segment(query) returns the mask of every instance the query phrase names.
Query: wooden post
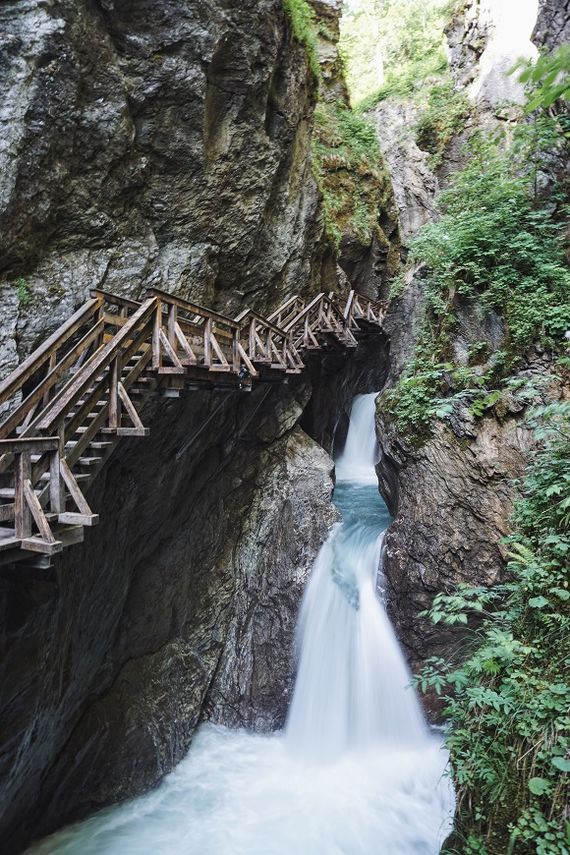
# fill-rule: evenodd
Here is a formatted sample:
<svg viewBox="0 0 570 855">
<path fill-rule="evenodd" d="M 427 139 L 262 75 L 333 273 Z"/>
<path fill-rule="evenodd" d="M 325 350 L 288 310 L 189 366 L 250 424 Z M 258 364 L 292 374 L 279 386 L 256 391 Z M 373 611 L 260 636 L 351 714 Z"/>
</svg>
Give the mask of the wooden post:
<svg viewBox="0 0 570 855">
<path fill-rule="evenodd" d="M 212 319 L 207 319 L 204 326 L 204 364 L 206 367 L 210 367 L 212 363 L 212 348 L 211 344 L 212 324 Z"/>
<path fill-rule="evenodd" d="M 60 463 L 60 458 L 64 458 L 65 442 L 64 431 L 65 425 L 63 420 L 58 426 L 59 446 L 56 450 L 50 453 L 50 508 L 53 513 L 63 513 L 65 510 L 65 489 L 61 478 Z"/>
<path fill-rule="evenodd" d="M 175 351 L 177 346 L 176 330 L 177 316 L 177 306 L 171 303 L 168 307 L 168 329 L 167 334 L 170 345 Z"/>
<path fill-rule="evenodd" d="M 17 538 L 22 539 L 30 537 L 32 533 L 32 518 L 30 509 L 25 494 L 25 485 L 27 481 L 31 481 L 31 464 L 30 451 L 27 449 L 15 454 L 15 533 Z"/>
<path fill-rule="evenodd" d="M 119 385 L 121 373 L 120 360 L 118 355 L 112 362 L 109 368 L 109 429 L 116 430 L 119 428 L 121 420 L 121 403 L 119 393 Z"/>
<path fill-rule="evenodd" d="M 256 350 L 255 331 L 256 319 L 252 317 L 250 321 L 249 332 L 249 343 L 248 354 L 251 360 L 254 360 L 256 356 Z"/>
<path fill-rule="evenodd" d="M 153 369 L 157 370 L 162 367 L 162 361 L 160 339 L 160 333 L 162 326 L 162 306 L 159 298 L 156 298 L 156 311 L 154 323 L 152 343 L 152 365 Z"/>
<path fill-rule="evenodd" d="M 232 365 L 234 373 L 239 374 L 241 367 L 241 362 L 239 349 L 240 339 L 240 335 L 241 331 L 238 329 L 234 329 L 232 339 Z"/>
<path fill-rule="evenodd" d="M 54 369 L 57 363 L 56 351 L 53 351 L 50 355 L 48 367 L 48 374 Z M 46 407 L 49 401 L 53 394 L 53 386 L 45 391 L 42 401 L 42 406 Z"/>
</svg>

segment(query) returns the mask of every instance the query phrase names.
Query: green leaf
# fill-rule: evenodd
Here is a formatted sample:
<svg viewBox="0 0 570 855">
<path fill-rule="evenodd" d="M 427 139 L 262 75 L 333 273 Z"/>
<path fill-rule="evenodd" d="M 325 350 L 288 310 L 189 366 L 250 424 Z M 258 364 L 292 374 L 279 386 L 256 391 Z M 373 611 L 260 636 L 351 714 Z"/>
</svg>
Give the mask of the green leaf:
<svg viewBox="0 0 570 855">
<path fill-rule="evenodd" d="M 541 596 L 537 596 L 529 599 L 528 604 L 531 608 L 535 608 L 540 609 L 548 605 L 549 605 L 549 601 L 545 597 Z"/>
<path fill-rule="evenodd" d="M 543 778 L 539 777 L 534 777 L 528 780 L 528 787 L 531 792 L 535 795 L 539 796 L 543 795 L 548 792 L 551 788 L 550 782 Z"/>
<path fill-rule="evenodd" d="M 570 760 L 563 757 L 553 757 L 551 761 L 554 766 L 558 769 L 564 772 L 570 772 Z"/>
</svg>

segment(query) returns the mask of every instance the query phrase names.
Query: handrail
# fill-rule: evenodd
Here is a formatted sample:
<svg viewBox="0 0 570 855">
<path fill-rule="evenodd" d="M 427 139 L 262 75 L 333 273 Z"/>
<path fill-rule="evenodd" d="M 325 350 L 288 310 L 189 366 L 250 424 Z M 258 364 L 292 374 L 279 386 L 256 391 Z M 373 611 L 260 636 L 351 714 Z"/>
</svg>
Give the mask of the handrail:
<svg viewBox="0 0 570 855">
<path fill-rule="evenodd" d="M 90 289 L 90 295 L 93 297 L 100 297 L 104 298 L 104 301 L 118 306 L 124 308 L 137 310 L 140 306 L 142 302 L 111 293 L 103 289 Z"/>
<path fill-rule="evenodd" d="M 249 319 L 253 319 L 264 326 L 267 329 L 282 337 L 287 335 L 286 331 L 282 328 L 274 324 L 269 320 L 260 315 L 254 310 L 247 308 L 240 313 L 235 319 L 242 326 L 243 322 Z"/>
<path fill-rule="evenodd" d="M 37 371 L 42 367 L 53 351 L 66 342 L 82 326 L 82 322 L 93 316 L 102 304 L 102 298 L 91 299 L 79 309 L 41 345 L 20 364 L 0 385 L 0 405 L 7 402 L 14 393 Z"/>
<path fill-rule="evenodd" d="M 128 341 L 132 332 L 140 323 L 149 319 L 155 310 L 156 298 L 150 298 L 145 301 L 111 341 L 98 350 L 85 364 L 80 370 L 59 392 L 37 419 L 31 423 L 30 429 L 46 430 L 55 425 L 78 400 L 97 374 L 109 366 L 123 343 Z"/>
<path fill-rule="evenodd" d="M 165 292 L 156 288 L 149 288 L 146 292 L 148 296 L 157 298 L 166 304 L 173 305 L 182 310 L 204 318 L 206 320 L 211 320 L 228 326 L 233 329 L 239 329 L 239 324 L 234 320 L 219 313 Z"/>
</svg>

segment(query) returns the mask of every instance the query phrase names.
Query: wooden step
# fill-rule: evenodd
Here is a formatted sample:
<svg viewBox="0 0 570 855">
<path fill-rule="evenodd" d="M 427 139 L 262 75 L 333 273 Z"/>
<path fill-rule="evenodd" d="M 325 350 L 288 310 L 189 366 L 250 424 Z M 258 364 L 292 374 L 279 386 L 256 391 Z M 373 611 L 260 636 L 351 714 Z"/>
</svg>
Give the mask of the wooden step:
<svg viewBox="0 0 570 855">
<path fill-rule="evenodd" d="M 73 474 L 76 481 L 81 482 L 88 481 L 91 476 L 87 473 L 74 473 Z M 47 472 L 40 476 L 40 481 L 45 483 L 49 482 L 50 478 L 50 474 L 51 473 Z"/>
<path fill-rule="evenodd" d="M 15 487 L 2 487 L 0 490 L 0 499 L 15 499 Z M 33 491 L 38 495 L 41 495 L 42 490 L 37 488 Z"/>
<path fill-rule="evenodd" d="M 94 457 L 80 457 L 77 463 L 82 466 L 91 467 L 96 466 L 103 461 L 102 457 L 92 456 Z"/>
<path fill-rule="evenodd" d="M 112 441 L 92 441 L 89 443 L 89 447 L 98 450 L 103 450 L 111 448 L 115 445 Z"/>
</svg>

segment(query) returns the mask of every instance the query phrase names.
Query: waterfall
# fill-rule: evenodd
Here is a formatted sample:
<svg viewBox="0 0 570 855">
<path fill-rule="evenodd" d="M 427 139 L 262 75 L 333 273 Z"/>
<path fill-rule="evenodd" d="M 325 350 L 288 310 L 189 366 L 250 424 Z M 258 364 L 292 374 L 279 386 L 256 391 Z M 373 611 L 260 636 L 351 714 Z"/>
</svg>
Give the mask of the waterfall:
<svg viewBox="0 0 570 855">
<path fill-rule="evenodd" d="M 378 493 L 374 472 L 377 450 L 374 432 L 374 395 L 363 395 L 354 400 L 346 446 L 339 462 L 335 501 L 343 515 L 319 553 L 303 600 L 298 623 L 298 672 L 285 732 L 265 736 L 208 724 L 201 726 L 187 756 L 154 792 L 104 811 L 41 842 L 29 852 L 38 855 L 204 855 L 436 855 L 450 828 L 454 796 L 443 772 L 448 758 L 439 738 L 425 725 L 400 648 L 377 592 L 383 532 L 389 523 L 389 514 Z"/>
<path fill-rule="evenodd" d="M 353 483 L 363 483 L 376 484 L 375 466 L 379 458 L 379 451 L 376 436 L 374 414 L 376 393 L 355 396 L 353 401 L 347 437 L 344 450 L 336 462 L 336 475 L 338 481 L 349 481 Z"/>
<path fill-rule="evenodd" d="M 286 729 L 288 743 L 300 755 L 322 760 L 333 760 L 352 747 L 383 743 L 390 745 L 416 745 L 426 738 L 426 730 L 415 694 L 407 688 L 411 679 L 389 621 L 377 595 L 377 579 L 383 536 L 378 524 L 360 516 L 362 500 L 374 505 L 376 486 L 374 467 L 378 457 L 374 425 L 374 394 L 358 396 L 354 402 L 345 450 L 338 462 L 342 480 L 351 485 L 336 499 L 343 513 L 343 522 L 338 525 L 320 551 L 302 603 L 297 633 L 300 652 L 297 677 Z M 373 484 L 372 492 L 364 485 Z"/>
</svg>

